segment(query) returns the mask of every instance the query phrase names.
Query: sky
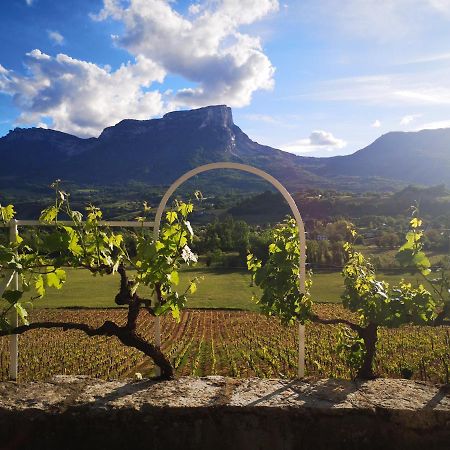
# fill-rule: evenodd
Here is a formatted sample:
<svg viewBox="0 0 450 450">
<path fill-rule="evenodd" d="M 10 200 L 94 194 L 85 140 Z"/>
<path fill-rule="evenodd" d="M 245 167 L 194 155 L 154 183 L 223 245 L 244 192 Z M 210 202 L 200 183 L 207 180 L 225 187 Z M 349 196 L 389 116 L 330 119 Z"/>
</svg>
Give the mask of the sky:
<svg viewBox="0 0 450 450">
<path fill-rule="evenodd" d="M 233 108 L 234 122 L 256 142 L 306 156 L 330 156 L 353 153 L 387 132 L 450 127 L 450 0 L 152 0 L 0 0 L 0 137 L 15 127 L 47 127 L 84 137 L 98 136 L 105 127 L 113 125 L 125 118 L 144 119 L 157 118 L 170 111 L 224 103 Z"/>
</svg>

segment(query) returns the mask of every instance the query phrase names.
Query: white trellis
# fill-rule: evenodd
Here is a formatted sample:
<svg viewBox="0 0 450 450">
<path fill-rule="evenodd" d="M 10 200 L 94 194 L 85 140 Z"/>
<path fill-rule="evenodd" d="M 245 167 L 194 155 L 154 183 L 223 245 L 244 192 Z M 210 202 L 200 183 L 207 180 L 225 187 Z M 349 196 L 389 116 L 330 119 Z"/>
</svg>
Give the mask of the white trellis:
<svg viewBox="0 0 450 450">
<path fill-rule="evenodd" d="M 178 187 L 191 178 L 201 173 L 212 170 L 223 169 L 232 169 L 247 172 L 258 176 L 264 179 L 273 185 L 282 195 L 290 207 L 293 215 L 296 221 L 299 233 L 300 249 L 300 269 L 299 274 L 300 292 L 305 294 L 306 256 L 306 241 L 304 224 L 297 206 L 293 198 L 282 184 L 274 177 L 260 169 L 244 164 L 228 162 L 219 162 L 203 165 L 195 168 L 187 172 L 175 181 L 169 188 L 164 195 L 157 209 L 155 219 L 154 234 L 154 238 L 158 240 L 162 215 L 169 199 Z M 304 377 L 305 371 L 305 329 L 304 325 L 299 324 L 298 335 L 298 378 Z M 160 318 L 157 316 L 155 330 L 155 345 L 161 346 L 161 329 Z"/>
<path fill-rule="evenodd" d="M 306 256 L 306 241 L 304 224 L 297 206 L 291 195 L 279 181 L 264 171 L 248 165 L 228 162 L 220 162 L 200 166 L 184 174 L 171 185 L 164 195 L 156 211 L 155 221 L 142 223 L 126 221 L 101 221 L 100 226 L 117 227 L 153 227 L 154 233 L 154 239 L 158 239 L 162 215 L 169 199 L 178 187 L 190 178 L 207 171 L 219 169 L 230 169 L 244 171 L 258 176 L 266 180 L 276 188 L 287 202 L 296 221 L 299 233 L 300 251 L 300 267 L 299 276 L 300 292 L 305 294 Z M 11 380 L 16 380 L 18 373 L 18 335 L 10 335 L 10 359 L 9 376 Z M 304 325 L 299 324 L 298 333 L 298 378 L 304 377 L 305 371 L 305 329 Z M 43 226 L 47 225 L 38 221 L 28 220 L 12 220 L 9 224 L 5 225 L 0 224 L 0 227 L 9 227 L 11 242 L 15 241 L 19 226 Z M 18 274 L 14 272 L 6 273 L 0 285 L 0 297 L 10 284 L 14 290 L 19 290 L 19 281 Z M 161 327 L 160 318 L 156 316 L 155 325 L 155 343 L 159 348 L 161 345 Z M 11 326 L 18 326 L 18 317 L 15 311 L 11 315 Z M 60 221 L 60 225 L 72 225 L 72 222 Z"/>
</svg>

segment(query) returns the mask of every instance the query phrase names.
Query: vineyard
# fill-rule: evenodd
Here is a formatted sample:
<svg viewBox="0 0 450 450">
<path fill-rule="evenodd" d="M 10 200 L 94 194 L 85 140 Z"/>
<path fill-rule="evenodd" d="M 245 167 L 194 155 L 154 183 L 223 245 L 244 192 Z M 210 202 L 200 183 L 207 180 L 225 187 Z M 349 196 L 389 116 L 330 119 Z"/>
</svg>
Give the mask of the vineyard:
<svg viewBox="0 0 450 450">
<path fill-rule="evenodd" d="M 284 327 L 277 319 L 250 312 L 219 310 L 187 310 L 182 313 L 180 324 L 169 317 L 162 317 L 163 349 L 172 362 L 178 375 L 224 375 L 236 377 L 295 377 L 297 365 L 297 331 L 295 327 Z M 55 374 L 82 374 L 103 378 L 116 378 L 133 377 L 136 371 L 149 376 L 153 369 L 148 359 L 136 350 L 124 346 L 115 338 L 100 337 L 92 338 L 75 331 L 35 330 L 20 336 L 19 369 L 19 380 L 41 380 Z M 375 368 L 376 373 L 385 377 L 405 377 L 443 383 L 449 383 L 450 335 L 448 328 L 405 326 L 395 329 L 381 329 Z M 309 324 L 306 328 L 306 376 L 350 378 L 354 376 L 344 357 L 335 351 L 339 332 L 336 326 Z M 125 320 L 126 311 L 118 309 L 100 310 L 37 310 L 32 313 L 32 322 L 45 320 L 83 322 L 98 326 L 107 318 L 122 324 Z M 0 338 L 0 380 L 6 380 L 8 372 L 8 338 Z M 316 305 L 316 311 L 325 317 L 331 317 L 350 315 L 339 305 L 322 305 Z M 142 313 L 139 324 L 139 332 L 151 341 L 153 336 L 153 318 Z"/>
</svg>

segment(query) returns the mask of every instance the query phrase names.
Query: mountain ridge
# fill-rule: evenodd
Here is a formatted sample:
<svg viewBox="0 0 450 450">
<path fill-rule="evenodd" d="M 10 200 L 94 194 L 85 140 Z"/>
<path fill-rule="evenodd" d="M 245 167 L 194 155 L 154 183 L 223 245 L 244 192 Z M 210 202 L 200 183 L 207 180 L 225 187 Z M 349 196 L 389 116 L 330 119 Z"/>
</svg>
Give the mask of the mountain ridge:
<svg viewBox="0 0 450 450">
<path fill-rule="evenodd" d="M 56 178 L 63 178 L 78 183 L 111 184 L 132 179 L 154 185 L 167 185 L 187 170 L 202 164 L 220 161 L 239 162 L 256 166 L 275 176 L 292 191 L 307 188 L 337 189 L 354 191 L 375 190 L 394 190 L 409 183 L 450 185 L 450 129 L 426 130 L 415 132 L 392 132 L 384 134 L 367 146 L 350 155 L 323 158 L 299 156 L 255 142 L 233 122 L 232 109 L 224 105 L 214 105 L 192 110 L 168 112 L 162 118 L 145 120 L 125 119 L 113 126 L 105 128 L 98 138 L 80 138 L 60 131 L 37 128 L 16 128 L 0 139 L 0 159 L 8 171 L 0 171 L 0 182 L 19 183 L 26 179 L 38 182 L 48 182 Z"/>
</svg>

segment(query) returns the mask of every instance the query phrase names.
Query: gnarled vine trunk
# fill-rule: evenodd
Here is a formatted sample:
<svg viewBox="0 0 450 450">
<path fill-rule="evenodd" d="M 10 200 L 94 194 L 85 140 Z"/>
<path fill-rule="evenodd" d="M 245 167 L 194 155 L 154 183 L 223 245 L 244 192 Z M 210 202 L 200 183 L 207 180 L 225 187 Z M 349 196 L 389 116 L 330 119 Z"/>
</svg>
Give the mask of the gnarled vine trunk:
<svg viewBox="0 0 450 450">
<path fill-rule="evenodd" d="M 367 326 L 358 330 L 358 334 L 364 341 L 366 351 L 365 354 L 362 366 L 359 368 L 358 372 L 357 377 L 363 379 L 372 379 L 376 377 L 373 370 L 373 362 L 376 352 L 376 346 L 378 338 L 378 325 L 370 322 Z"/>
<path fill-rule="evenodd" d="M 27 325 L 22 325 L 12 329 L 6 330 L 0 330 L 0 336 L 15 334 L 21 334 L 34 329 L 45 329 L 62 328 L 64 331 L 69 330 L 77 330 L 82 331 L 90 336 L 116 336 L 124 345 L 138 349 L 152 359 L 156 365 L 160 368 L 161 374 L 159 378 L 168 380 L 174 378 L 174 371 L 169 359 L 164 354 L 159 347 L 147 341 L 137 333 L 137 321 L 143 306 L 147 312 L 154 316 L 155 313 L 150 300 L 139 297 L 138 294 L 132 292 L 132 283 L 130 283 L 127 276 L 125 267 L 122 265 L 118 267 L 118 272 L 121 277 L 119 292 L 115 298 L 116 305 L 128 305 L 127 318 L 126 325 L 120 326 L 111 321 L 105 321 L 100 327 L 95 328 L 83 323 L 51 322 L 38 322 Z"/>
<path fill-rule="evenodd" d="M 128 329 L 127 326 L 119 326 L 115 323 L 110 321 L 105 321 L 105 323 L 97 328 L 90 327 L 89 325 L 70 322 L 38 322 L 27 325 L 22 325 L 7 331 L 0 331 L 0 336 L 5 336 L 11 334 L 22 334 L 31 330 L 61 328 L 65 331 L 70 330 L 77 330 L 82 331 L 90 336 L 116 336 L 123 344 L 141 351 L 147 356 L 151 358 L 154 362 L 161 370 L 161 379 L 170 379 L 174 378 L 174 373 L 173 368 L 169 360 L 159 348 L 141 337 L 135 330 Z"/>
</svg>

